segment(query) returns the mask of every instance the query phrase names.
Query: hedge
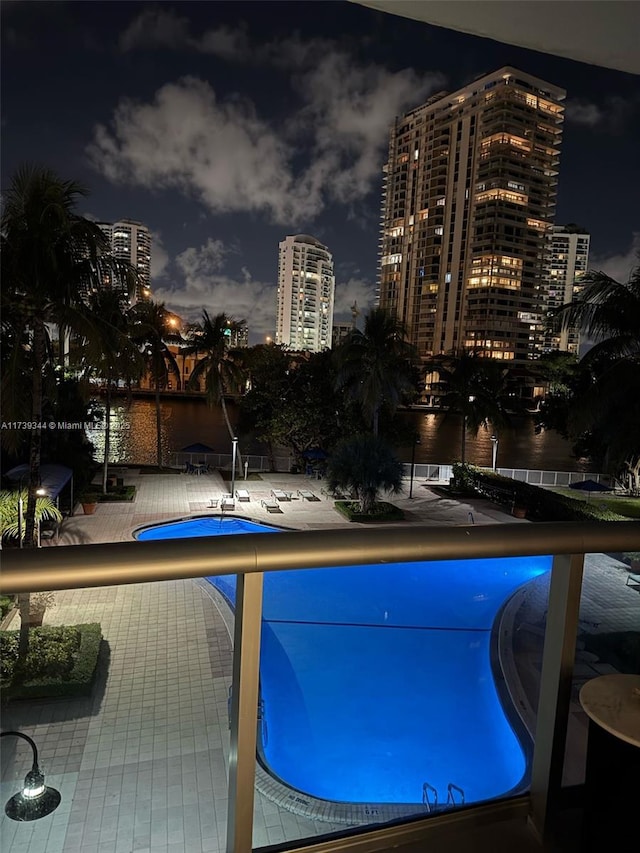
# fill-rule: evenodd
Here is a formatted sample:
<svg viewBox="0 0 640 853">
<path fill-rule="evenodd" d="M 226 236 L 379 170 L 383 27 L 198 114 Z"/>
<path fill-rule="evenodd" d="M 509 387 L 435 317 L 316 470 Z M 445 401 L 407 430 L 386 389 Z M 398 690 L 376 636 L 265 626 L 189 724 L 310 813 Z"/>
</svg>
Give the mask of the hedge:
<svg viewBox="0 0 640 853">
<path fill-rule="evenodd" d="M 27 659 L 27 669 L 31 665 L 39 674 L 31 679 L 27 670 L 24 683 L 12 685 L 13 670 L 17 657 L 19 631 L 0 631 L 0 646 L 2 653 L 2 693 L 5 698 L 45 698 L 90 695 L 93 686 L 102 639 L 101 626 L 96 623 L 60 627 L 49 626 L 31 629 L 30 633 L 32 646 Z M 34 660 L 34 645 L 36 645 L 37 660 Z"/>
<path fill-rule="evenodd" d="M 374 507 L 374 512 L 370 514 L 364 514 L 360 512 L 360 506 L 359 502 L 347 501 L 335 501 L 335 508 L 350 521 L 362 523 L 375 523 L 380 522 L 404 520 L 404 512 L 399 508 L 392 504 L 385 502 L 377 502 Z"/>
<path fill-rule="evenodd" d="M 587 502 L 575 500 L 559 493 L 468 465 L 458 463 L 453 466 L 453 487 L 462 492 L 471 492 L 488 499 L 511 510 L 514 505 L 526 508 L 528 518 L 540 521 L 622 521 L 626 518 L 610 510 Z"/>
</svg>

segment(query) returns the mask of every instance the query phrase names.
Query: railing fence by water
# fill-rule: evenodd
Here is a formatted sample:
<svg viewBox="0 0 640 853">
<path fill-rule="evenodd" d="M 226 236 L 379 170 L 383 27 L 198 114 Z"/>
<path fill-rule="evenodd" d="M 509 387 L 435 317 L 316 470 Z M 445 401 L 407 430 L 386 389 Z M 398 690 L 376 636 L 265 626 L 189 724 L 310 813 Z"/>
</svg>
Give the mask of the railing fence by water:
<svg viewBox="0 0 640 853">
<path fill-rule="evenodd" d="M 587 475 L 581 472 L 556 471 L 510 468 L 497 468 L 495 473 L 515 480 L 539 486 L 558 487 L 567 486 L 585 479 Z M 203 464 L 211 469 L 230 470 L 232 462 L 231 454 L 208 453 L 202 454 L 193 454 L 182 452 L 176 452 L 171 454 L 171 463 L 174 467 L 185 468 L 189 465 L 199 465 Z M 248 473 L 270 472 L 292 473 L 295 465 L 293 456 L 280 455 L 273 458 L 259 455 L 247 455 L 242 458 Z M 413 478 L 415 482 L 424 481 L 435 484 L 448 484 L 453 475 L 453 465 L 442 463 L 415 463 L 413 467 Z M 588 478 L 600 483 L 606 483 L 608 479 L 607 475 L 600 473 L 589 473 Z M 403 463 L 403 476 L 410 479 L 412 467 L 410 463 Z"/>
</svg>

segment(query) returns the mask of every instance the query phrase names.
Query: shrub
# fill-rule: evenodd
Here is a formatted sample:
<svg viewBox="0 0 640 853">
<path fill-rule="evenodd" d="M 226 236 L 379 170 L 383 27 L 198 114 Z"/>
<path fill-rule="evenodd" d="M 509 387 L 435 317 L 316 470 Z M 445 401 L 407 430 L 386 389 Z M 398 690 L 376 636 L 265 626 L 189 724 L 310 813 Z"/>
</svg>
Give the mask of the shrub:
<svg viewBox="0 0 640 853">
<path fill-rule="evenodd" d="M 35 628 L 30 631 L 30 647 L 25 666 L 24 675 L 21 684 L 11 684 L 18 655 L 18 631 L 0 631 L 0 675 L 4 696 L 16 698 L 35 698 L 65 696 L 87 695 L 91 692 L 102 638 L 101 627 L 97 622 L 73 626 Z"/>
<path fill-rule="evenodd" d="M 564 495 L 536 486 L 509 478 L 468 465 L 464 466 L 457 464 L 453 466 L 454 482 L 463 482 L 477 494 L 511 510 L 514 505 L 526 507 L 528 518 L 540 521 L 620 521 L 626 519 L 611 510 L 582 501 L 574 500 Z"/>
<path fill-rule="evenodd" d="M 0 595 L 0 622 L 14 606 L 14 600 L 13 596 Z"/>
</svg>

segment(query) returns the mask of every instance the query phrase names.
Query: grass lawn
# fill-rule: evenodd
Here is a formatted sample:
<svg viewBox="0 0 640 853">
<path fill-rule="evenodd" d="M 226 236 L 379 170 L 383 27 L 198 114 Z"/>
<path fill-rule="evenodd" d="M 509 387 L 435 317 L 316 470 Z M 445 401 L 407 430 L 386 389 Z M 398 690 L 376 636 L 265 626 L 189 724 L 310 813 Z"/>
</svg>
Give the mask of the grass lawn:
<svg viewBox="0 0 640 853">
<path fill-rule="evenodd" d="M 350 521 L 364 523 L 373 523 L 403 520 L 405 516 L 403 511 L 395 505 L 385 502 L 377 502 L 371 514 L 362 514 L 359 510 L 359 502 L 355 501 L 335 501 L 335 509 Z"/>
<path fill-rule="evenodd" d="M 600 492 L 593 493 L 588 497 L 581 497 L 577 489 L 564 488 L 553 490 L 568 497 L 581 502 L 590 504 L 596 507 L 603 507 L 626 517 L 640 519 L 640 498 L 608 495 Z"/>
</svg>

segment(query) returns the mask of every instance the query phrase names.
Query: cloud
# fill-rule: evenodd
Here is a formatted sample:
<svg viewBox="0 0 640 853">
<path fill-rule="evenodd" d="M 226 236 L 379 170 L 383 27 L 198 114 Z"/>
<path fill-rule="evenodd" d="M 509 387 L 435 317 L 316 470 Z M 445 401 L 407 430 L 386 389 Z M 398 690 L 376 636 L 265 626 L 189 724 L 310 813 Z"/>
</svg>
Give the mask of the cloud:
<svg viewBox="0 0 640 853">
<path fill-rule="evenodd" d="M 351 207 L 380 185 L 380 172 L 385 154 L 389 128 L 395 116 L 420 103 L 443 80 L 439 74 L 417 75 L 411 68 L 393 72 L 371 63 L 363 64 L 337 48 L 320 50 L 313 39 L 304 46 L 297 37 L 278 43 L 277 60 L 295 66 L 287 76 L 299 104 L 274 125 L 271 116 L 261 117 L 251 100 L 235 95 L 221 100 L 209 83 L 191 76 L 159 88 L 151 102 L 122 99 L 109 125 L 97 124 L 88 152 L 92 164 L 111 181 L 158 189 L 175 188 L 198 199 L 213 213 L 260 212 L 276 223 L 300 230 L 334 201 Z M 238 31 L 216 31 L 215 50 L 233 53 L 232 45 L 240 43 Z M 152 35 L 156 42 L 190 38 L 183 27 L 172 34 L 160 23 Z M 212 44 L 211 32 L 201 38 Z M 263 48 L 269 55 L 273 45 Z"/>
<path fill-rule="evenodd" d="M 616 95 L 607 97 L 599 104 L 583 99 L 570 99 L 566 101 L 565 117 L 567 122 L 592 128 L 607 132 L 619 133 L 623 130 L 634 113 L 640 105 L 640 96 L 626 98 Z"/>
<path fill-rule="evenodd" d="M 173 10 L 161 9 L 149 9 L 144 11 L 132 21 L 119 38 L 120 51 L 127 52 L 139 49 L 155 49 L 188 50 L 215 55 L 223 59 L 241 61 L 251 58 L 251 52 L 246 32 L 241 29 L 234 29 L 224 26 L 206 31 L 199 38 L 191 35 L 189 20 L 176 14 Z"/>
<path fill-rule="evenodd" d="M 164 278 L 170 260 L 168 253 L 164 247 L 160 232 L 150 232 L 151 240 L 151 255 L 150 270 L 152 286 L 159 279 Z"/>
<path fill-rule="evenodd" d="M 191 322 L 201 320 L 203 308 L 211 314 L 223 312 L 239 320 L 246 319 L 252 339 L 260 339 L 274 331 L 276 307 L 276 289 L 274 283 L 254 280 L 248 268 L 242 268 L 240 275 L 234 276 L 224 271 L 225 257 L 237 250 L 224 245 L 221 240 L 210 238 L 205 245 L 190 247 L 177 255 L 175 264 L 181 282 L 154 289 L 154 300 L 165 302 L 168 308 Z"/>
<path fill-rule="evenodd" d="M 589 268 L 593 270 L 603 271 L 612 278 L 619 282 L 628 282 L 632 270 L 640 265 L 640 232 L 634 232 L 631 243 L 627 251 L 619 254 L 598 256 L 592 255 L 589 260 Z"/>
<path fill-rule="evenodd" d="M 289 222 L 309 214 L 318 201 L 304 194 L 303 188 L 294 186 L 289 161 L 293 152 L 256 113 L 250 101 L 238 99 L 220 103 L 209 83 L 190 77 L 161 87 L 152 102 L 145 104 L 124 98 L 117 107 L 110 129 L 101 124 L 95 128 L 94 139 L 88 148 L 89 158 L 97 169 L 114 183 L 128 183 L 157 190 L 176 187 L 186 195 L 194 196 L 214 213 L 263 212 L 278 222 Z"/>
<path fill-rule="evenodd" d="M 144 11 L 132 21 L 125 31 L 120 35 L 119 42 L 120 49 L 125 52 L 140 48 L 145 49 L 158 47 L 172 49 L 189 46 L 191 40 L 189 33 L 189 20 L 184 17 L 180 17 L 170 10 L 158 9 L 150 9 Z"/>
<path fill-rule="evenodd" d="M 334 306 L 334 323 L 350 323 L 352 319 L 352 307 L 356 301 L 359 314 L 359 325 L 362 326 L 362 318 L 373 306 L 375 302 L 376 290 L 375 284 L 361 278 L 351 277 L 346 281 L 337 283 L 335 291 Z"/>
</svg>

